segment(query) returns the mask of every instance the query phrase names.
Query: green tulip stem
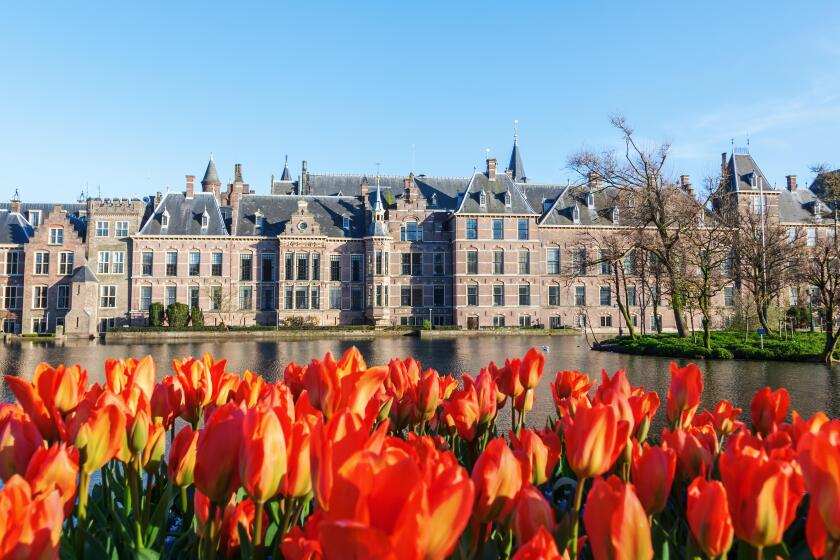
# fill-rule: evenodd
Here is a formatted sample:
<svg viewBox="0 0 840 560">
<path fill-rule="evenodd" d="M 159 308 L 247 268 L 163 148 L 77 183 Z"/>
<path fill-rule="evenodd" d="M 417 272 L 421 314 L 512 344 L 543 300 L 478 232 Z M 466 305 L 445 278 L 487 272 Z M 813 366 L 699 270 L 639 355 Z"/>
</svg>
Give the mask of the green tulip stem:
<svg viewBox="0 0 840 560">
<path fill-rule="evenodd" d="M 264 502 L 259 501 L 255 503 L 254 539 L 254 546 L 255 560 L 262 560 L 264 555 L 263 538 L 263 526 Z"/>
<path fill-rule="evenodd" d="M 583 490 L 587 478 L 583 478 L 578 480 L 575 493 L 573 514 L 571 532 L 571 546 L 572 552 L 571 556 L 572 560 L 577 560 L 578 556 L 578 543 L 579 525 L 580 511 L 582 506 Z"/>
</svg>

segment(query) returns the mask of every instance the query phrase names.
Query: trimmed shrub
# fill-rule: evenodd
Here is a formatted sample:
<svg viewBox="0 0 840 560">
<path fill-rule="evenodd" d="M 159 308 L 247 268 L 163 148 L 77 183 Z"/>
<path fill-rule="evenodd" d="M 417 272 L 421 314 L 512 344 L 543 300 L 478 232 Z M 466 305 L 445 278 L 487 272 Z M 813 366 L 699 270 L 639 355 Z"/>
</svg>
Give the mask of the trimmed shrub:
<svg viewBox="0 0 840 560">
<path fill-rule="evenodd" d="M 423 329 L 426 330 L 432 330 L 432 326 L 431 321 L 430 321 L 427 319 L 423 321 Z"/>
<path fill-rule="evenodd" d="M 190 310 L 190 319 L 192 327 L 200 328 L 204 327 L 204 317 L 203 312 L 200 307 L 196 306 L 192 306 Z"/>
<path fill-rule="evenodd" d="M 149 306 L 149 310 L 148 325 L 151 327 L 159 327 L 163 326 L 165 310 L 163 304 L 158 302 L 154 302 Z"/>
<path fill-rule="evenodd" d="M 174 328 L 183 328 L 187 326 L 189 322 L 190 312 L 190 308 L 186 304 L 180 303 L 172 303 L 166 309 L 167 326 Z"/>
<path fill-rule="evenodd" d="M 309 316 L 293 316 L 283 319 L 281 322 L 284 327 L 298 329 L 312 328 L 317 326 L 317 318 Z"/>
</svg>

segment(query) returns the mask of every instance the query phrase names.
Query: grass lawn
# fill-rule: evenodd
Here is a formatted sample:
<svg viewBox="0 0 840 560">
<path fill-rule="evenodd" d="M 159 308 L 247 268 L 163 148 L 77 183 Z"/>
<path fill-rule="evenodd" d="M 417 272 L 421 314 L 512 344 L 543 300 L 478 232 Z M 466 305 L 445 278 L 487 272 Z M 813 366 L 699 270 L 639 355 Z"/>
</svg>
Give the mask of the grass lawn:
<svg viewBox="0 0 840 560">
<path fill-rule="evenodd" d="M 801 332 L 786 337 L 772 336 L 764 336 L 764 349 L 761 348 L 759 335 L 752 332 L 745 338 L 743 331 L 712 331 L 711 336 L 712 351 L 702 348 L 702 333 L 698 332 L 696 344 L 690 334 L 687 338 L 681 338 L 672 333 L 657 335 L 642 336 L 634 340 L 627 336 L 613 338 L 602 342 L 600 349 L 642 355 L 691 358 L 775 360 L 790 361 L 819 361 L 826 335 L 820 332 Z"/>
</svg>

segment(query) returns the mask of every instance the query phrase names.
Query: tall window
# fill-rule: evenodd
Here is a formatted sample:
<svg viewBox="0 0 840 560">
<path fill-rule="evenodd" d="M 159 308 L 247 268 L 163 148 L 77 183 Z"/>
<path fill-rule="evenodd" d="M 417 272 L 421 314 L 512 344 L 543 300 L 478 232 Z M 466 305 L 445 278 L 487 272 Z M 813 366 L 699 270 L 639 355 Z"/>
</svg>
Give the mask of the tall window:
<svg viewBox="0 0 840 560">
<path fill-rule="evenodd" d="M 503 284 L 493 284 L 493 306 L 505 306 L 505 288 Z"/>
<path fill-rule="evenodd" d="M 477 219 L 471 218 L 466 220 L 466 239 L 478 239 L 478 226 Z"/>
<path fill-rule="evenodd" d="M 57 309 L 68 309 L 70 300 L 70 286 L 65 284 L 57 286 Z"/>
<path fill-rule="evenodd" d="M 253 308 L 253 288 L 250 286 L 241 286 L 239 292 L 239 310 L 249 310 Z"/>
<path fill-rule="evenodd" d="M 116 237 L 122 238 L 124 237 L 128 237 L 129 225 L 128 227 L 129 221 L 117 221 L 115 224 L 115 233 Z"/>
<path fill-rule="evenodd" d="M 140 292 L 140 296 L 139 311 L 147 311 L 152 303 L 152 286 L 142 286 Z"/>
<path fill-rule="evenodd" d="M 445 289 L 443 285 L 436 284 L 433 288 L 433 306 L 439 307 L 445 305 Z"/>
<path fill-rule="evenodd" d="M 222 286 L 216 285 L 210 287 L 210 309 L 214 311 L 221 310 L 222 306 Z"/>
<path fill-rule="evenodd" d="M 599 271 L 601 275 L 610 275 L 610 262 L 606 258 L 603 253 L 601 253 L 599 263 Z"/>
<path fill-rule="evenodd" d="M 189 262 L 188 260 L 189 268 L 189 276 L 200 276 L 200 260 L 201 260 L 199 251 L 191 251 L 189 254 Z"/>
<path fill-rule="evenodd" d="M 68 275 L 72 274 L 74 266 L 74 253 L 70 252 L 61 252 L 59 255 L 59 274 L 64 275 Z"/>
<path fill-rule="evenodd" d="M 734 295 L 734 287 L 730 286 L 726 286 L 728 287 L 724 287 L 724 305 L 727 307 L 734 307 L 735 300 Z"/>
<path fill-rule="evenodd" d="M 467 284 L 467 306 L 478 306 L 478 286 L 474 284 Z"/>
<path fill-rule="evenodd" d="M 249 253 L 241 253 L 240 256 L 240 281 L 253 281 L 253 254 Z"/>
<path fill-rule="evenodd" d="M 492 236 L 494 240 L 504 240 L 504 221 L 501 219 L 493 219 L 492 226 Z"/>
<path fill-rule="evenodd" d="M 109 236 L 109 230 L 110 222 L 104 221 L 97 221 L 95 230 L 96 236 L 100 238 Z"/>
<path fill-rule="evenodd" d="M 200 299 L 200 290 L 198 286 L 189 286 L 189 304 L 191 308 L 194 307 L 198 308 Z"/>
<path fill-rule="evenodd" d="M 177 269 L 178 253 L 175 251 L 167 251 L 165 257 L 165 272 L 166 276 L 177 276 Z"/>
<path fill-rule="evenodd" d="M 493 251 L 493 274 L 501 275 L 505 273 L 504 260 L 504 251 L 500 249 Z"/>
<path fill-rule="evenodd" d="M 27 212 L 27 219 L 32 226 L 38 228 L 41 222 L 41 210 L 31 210 Z"/>
<path fill-rule="evenodd" d="M 445 254 L 442 252 L 434 252 L 433 255 L 433 275 L 444 275 L 444 270 Z"/>
<path fill-rule="evenodd" d="M 362 281 L 362 255 L 351 255 L 351 281 L 356 282 Z M 359 310 L 361 307 L 360 303 Z"/>
<path fill-rule="evenodd" d="M 528 306 L 531 304 L 530 289 L 530 284 L 520 284 L 519 287 L 519 306 Z"/>
<path fill-rule="evenodd" d="M 791 306 L 799 306 L 799 291 L 797 287 L 789 287 L 789 302 Z"/>
<path fill-rule="evenodd" d="M 124 274 L 125 270 L 125 252 L 121 251 L 116 251 L 112 253 L 112 274 Z"/>
<path fill-rule="evenodd" d="M 110 260 L 111 254 L 107 251 L 98 251 L 97 268 L 97 274 L 110 274 Z"/>
<path fill-rule="evenodd" d="M 12 276 L 22 275 L 22 251 L 9 251 L 6 255 L 6 275 Z"/>
<path fill-rule="evenodd" d="M 4 289 L 4 297 L 3 304 L 6 310 L 18 310 L 22 308 L 23 300 L 23 286 L 6 286 Z"/>
<path fill-rule="evenodd" d="M 312 280 L 320 280 L 320 253 L 312 253 L 311 257 L 312 263 Z"/>
<path fill-rule="evenodd" d="M 308 291 L 306 287 L 296 287 L 295 292 L 295 309 L 308 309 Z"/>
<path fill-rule="evenodd" d="M 219 252 L 215 252 L 211 254 L 211 276 L 222 276 L 222 271 L 223 253 Z"/>
<path fill-rule="evenodd" d="M 320 288 L 316 286 L 311 288 L 310 297 L 310 309 L 320 309 Z M 387 297 L 387 285 L 386 287 L 386 299 Z"/>
<path fill-rule="evenodd" d="M 471 251 L 467 251 L 467 274 L 473 275 L 478 274 L 478 251 L 474 250 L 469 250 Z"/>
<path fill-rule="evenodd" d="M 530 252 L 527 250 L 521 250 L 519 253 L 519 274 L 530 274 Z"/>
<path fill-rule="evenodd" d="M 275 301 L 274 303 L 275 295 L 275 290 L 273 285 L 263 286 L 261 293 L 260 304 L 261 310 L 267 311 L 275 309 Z"/>
<path fill-rule="evenodd" d="M 330 281 L 341 281 L 341 255 L 330 255 Z"/>
<path fill-rule="evenodd" d="M 116 308 L 116 286 L 112 285 L 104 285 L 100 287 L 100 308 Z"/>
<path fill-rule="evenodd" d="M 273 253 L 261 253 L 261 281 L 266 282 L 273 282 L 276 278 L 275 272 L 276 266 L 276 255 Z"/>
<path fill-rule="evenodd" d="M 153 272 L 153 252 L 147 251 L 142 253 L 141 260 L 141 274 L 144 276 L 152 276 Z"/>
<path fill-rule="evenodd" d="M 401 241 L 423 241 L 423 231 L 422 224 L 412 221 L 408 221 L 401 225 Z"/>
<path fill-rule="evenodd" d="M 422 265 L 423 253 L 411 253 L 411 274 L 414 276 L 422 276 Z"/>
<path fill-rule="evenodd" d="M 815 228 L 806 228 L 806 243 L 808 247 L 815 247 L 817 238 L 817 232 Z"/>
<path fill-rule="evenodd" d="M 330 296 L 330 309 L 341 309 L 341 287 L 335 286 L 330 287 L 329 298 Z"/>
<path fill-rule="evenodd" d="M 36 275 L 49 275 L 49 252 L 36 252 L 34 255 L 35 259 L 34 264 L 34 268 L 33 273 Z"/>
<path fill-rule="evenodd" d="M 47 309 L 47 286 L 34 286 L 33 289 L 33 296 L 32 309 Z"/>
<path fill-rule="evenodd" d="M 424 290 L 423 286 L 412 286 L 412 306 L 416 307 L 420 307 L 424 305 Z"/>
<path fill-rule="evenodd" d="M 601 286 L 599 292 L 599 304 L 602 306 L 611 306 L 611 288 L 608 286 Z"/>
<path fill-rule="evenodd" d="M 636 286 L 627 286 L 626 291 L 627 306 L 637 306 L 637 301 Z"/>
<path fill-rule="evenodd" d="M 165 295 L 164 300 L 165 306 L 169 307 L 168 306 L 177 302 L 177 286 L 166 286 L 165 291 Z"/>
<path fill-rule="evenodd" d="M 586 263 L 587 255 L 585 249 L 577 249 L 573 254 L 573 267 L 574 273 L 579 275 L 583 275 L 587 274 L 587 261 Z"/>
<path fill-rule="evenodd" d="M 557 285 L 549 285 L 548 292 L 548 304 L 551 306 L 559 306 L 559 297 L 560 287 Z"/>
<path fill-rule="evenodd" d="M 547 249 L 547 261 L 546 270 L 547 274 L 556 275 L 560 274 L 560 249 L 555 247 Z"/>
<path fill-rule="evenodd" d="M 297 256 L 297 280 L 308 280 L 309 257 L 309 253 L 298 253 Z"/>
<path fill-rule="evenodd" d="M 59 227 L 54 227 L 49 229 L 49 245 L 59 245 L 63 244 L 63 228 Z"/>
<path fill-rule="evenodd" d="M 577 285 L 579 286 L 575 286 L 574 298 L 575 306 L 586 306 L 586 295 L 585 286 L 581 285 Z"/>
<path fill-rule="evenodd" d="M 407 307 L 411 306 L 411 286 L 407 285 L 402 285 L 400 288 L 400 305 L 403 307 Z"/>
<path fill-rule="evenodd" d="M 518 219 L 518 240 L 529 240 L 529 219 Z"/>
</svg>

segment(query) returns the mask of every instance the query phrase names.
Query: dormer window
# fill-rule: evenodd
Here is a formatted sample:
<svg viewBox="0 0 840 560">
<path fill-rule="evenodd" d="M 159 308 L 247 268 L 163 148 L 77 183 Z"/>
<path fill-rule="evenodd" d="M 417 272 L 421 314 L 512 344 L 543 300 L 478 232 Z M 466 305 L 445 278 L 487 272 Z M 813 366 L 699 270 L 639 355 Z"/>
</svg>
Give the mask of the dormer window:
<svg viewBox="0 0 840 560">
<path fill-rule="evenodd" d="M 167 210 L 165 210 L 161 215 L 160 222 L 161 220 L 161 227 L 163 228 L 167 228 L 169 223 L 169 214 Z"/>
<path fill-rule="evenodd" d="M 343 193 L 340 189 L 337 194 L 338 198 L 339 197 L 343 196 Z"/>
<path fill-rule="evenodd" d="M 41 223 L 41 210 L 31 210 L 27 212 L 27 221 L 34 227 L 38 227 Z"/>
<path fill-rule="evenodd" d="M 342 228 L 345 230 L 349 230 L 350 226 L 350 220 L 349 216 L 345 214 L 342 218 Z"/>
<path fill-rule="evenodd" d="M 586 196 L 586 203 L 589 209 L 593 209 L 595 205 L 595 202 L 593 193 L 589 192 Z"/>
<path fill-rule="evenodd" d="M 207 229 L 209 225 L 209 215 L 206 210 L 205 210 L 202 215 L 201 220 L 201 228 L 203 229 Z"/>
<path fill-rule="evenodd" d="M 258 234 L 262 232 L 264 225 L 264 218 L 263 214 L 259 211 L 255 215 L 255 230 Z"/>
<path fill-rule="evenodd" d="M 487 196 L 484 190 L 482 190 L 479 194 L 479 200 L 480 206 L 485 207 L 486 207 L 487 203 Z"/>
<path fill-rule="evenodd" d="M 510 207 L 512 203 L 512 199 L 510 191 L 506 191 L 504 197 L 504 202 L 506 207 Z"/>
<path fill-rule="evenodd" d="M 432 206 L 436 206 L 437 204 L 437 197 L 436 193 L 433 193 L 431 197 L 431 204 Z"/>
<path fill-rule="evenodd" d="M 551 201 L 546 199 L 547 200 L 543 200 L 543 213 L 548 212 L 552 204 Z"/>
<path fill-rule="evenodd" d="M 611 220 L 612 218 L 612 223 L 617 225 L 619 221 L 619 209 L 620 208 L 617 207 L 613 208 L 612 213 Z"/>
<path fill-rule="evenodd" d="M 580 211 L 578 207 L 574 205 L 572 212 L 572 217 L 573 223 L 578 224 L 580 223 Z"/>
<path fill-rule="evenodd" d="M 821 211 L 821 204 L 819 201 L 815 201 L 813 208 L 813 212 L 814 216 L 819 217 L 820 217 Z"/>
</svg>

